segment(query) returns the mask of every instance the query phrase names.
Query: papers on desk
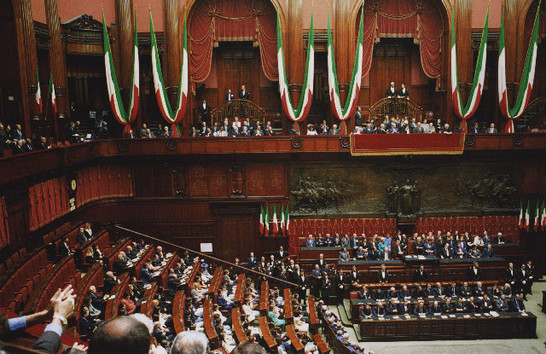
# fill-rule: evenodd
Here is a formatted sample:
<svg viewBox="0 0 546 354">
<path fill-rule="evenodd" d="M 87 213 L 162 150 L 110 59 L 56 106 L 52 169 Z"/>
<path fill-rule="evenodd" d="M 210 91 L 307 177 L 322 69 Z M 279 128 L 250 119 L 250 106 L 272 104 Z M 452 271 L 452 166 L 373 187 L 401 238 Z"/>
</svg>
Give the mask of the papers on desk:
<svg viewBox="0 0 546 354">
<path fill-rule="evenodd" d="M 473 315 L 475 315 L 475 317 L 481 317 L 482 315 L 478 313 L 477 313 Z"/>
<path fill-rule="evenodd" d="M 442 319 L 447 320 L 447 316 L 446 315 L 442 315 Z"/>
<path fill-rule="evenodd" d="M 498 317 L 500 316 L 498 312 L 494 311 L 491 311 L 490 314 L 494 317 Z"/>
<path fill-rule="evenodd" d="M 521 316 L 527 316 L 529 315 L 525 312 L 523 312 L 519 314 L 521 314 Z"/>
<path fill-rule="evenodd" d="M 489 313 L 484 313 L 485 318 L 486 317 L 490 317 L 492 315 Z"/>
<path fill-rule="evenodd" d="M 427 314 L 421 313 L 418 314 L 420 318 L 424 318 L 426 315 Z"/>
<path fill-rule="evenodd" d="M 385 320 L 385 318 L 383 317 L 378 317 L 378 320 Z"/>
<path fill-rule="evenodd" d="M 434 313 L 434 316 L 441 316 L 441 313 Z"/>
<path fill-rule="evenodd" d="M 399 319 L 399 316 L 394 316 L 391 318 L 395 319 Z"/>
<path fill-rule="evenodd" d="M 470 318 L 470 315 L 463 315 L 463 318 Z"/>
<path fill-rule="evenodd" d="M 450 313 L 449 318 L 455 318 L 457 317 L 453 314 L 451 314 Z"/>
<path fill-rule="evenodd" d="M 406 320 L 407 319 L 411 319 L 411 316 L 409 315 L 405 315 Z"/>
</svg>

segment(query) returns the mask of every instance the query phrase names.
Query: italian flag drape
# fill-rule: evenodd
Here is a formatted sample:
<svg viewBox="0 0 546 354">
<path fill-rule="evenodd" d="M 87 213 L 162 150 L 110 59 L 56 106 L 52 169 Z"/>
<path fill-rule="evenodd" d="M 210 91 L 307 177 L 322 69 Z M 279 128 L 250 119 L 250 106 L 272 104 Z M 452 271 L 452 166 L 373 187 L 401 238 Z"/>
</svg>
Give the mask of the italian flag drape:
<svg viewBox="0 0 546 354">
<path fill-rule="evenodd" d="M 523 228 L 528 232 L 529 232 L 530 224 L 530 202 L 528 199 L 528 201 L 525 213 L 524 220 L 524 226 Z"/>
<path fill-rule="evenodd" d="M 269 222 L 269 213 L 268 208 L 266 205 L 266 210 L 264 220 L 264 225 L 265 229 L 264 232 L 265 236 L 269 236 L 270 227 Z"/>
<path fill-rule="evenodd" d="M 290 120 L 294 122 L 294 128 L 299 135 L 299 122 L 304 121 L 309 113 L 311 107 L 313 95 L 314 73 L 314 34 L 313 15 L 312 13 L 310 27 L 305 70 L 304 75 L 303 89 L 296 110 L 293 106 L 290 97 L 288 86 L 288 81 L 284 61 L 284 54 L 282 40 L 282 34 L 279 15 L 277 15 L 277 53 L 279 77 L 279 89 L 283 110 Z"/>
<path fill-rule="evenodd" d="M 518 225 L 520 229 L 523 229 L 524 225 L 524 211 L 522 202 L 520 200 L 520 212 L 518 221 Z"/>
<path fill-rule="evenodd" d="M 504 21 L 504 3 L 502 7 L 501 18 L 501 27 L 499 43 L 498 74 L 498 95 L 501 114 L 508 120 L 505 130 L 506 133 L 514 133 L 514 120 L 520 117 L 524 112 L 530 99 L 534 80 L 538 47 L 539 16 L 540 12 L 541 2 L 539 2 L 530 41 L 522 74 L 515 106 L 510 109 L 508 101 L 506 73 L 505 67 L 506 63 L 505 36 Z"/>
<path fill-rule="evenodd" d="M 274 236 L 277 235 L 279 230 L 278 225 L 278 221 L 277 216 L 276 207 L 275 205 L 273 210 L 272 227 L 272 231 Z"/>
<path fill-rule="evenodd" d="M 113 114 L 118 123 L 124 125 L 124 132 L 127 133 L 131 130 L 131 124 L 136 118 L 138 112 L 139 100 L 139 66 L 138 43 L 136 15 L 135 13 L 134 30 L 132 69 L 130 99 L 130 105 L 127 112 L 123 103 L 119 88 L 109 41 L 108 33 L 103 13 L 103 38 L 106 81 L 110 104 Z"/>
<path fill-rule="evenodd" d="M 347 134 L 347 129 L 346 120 L 353 115 L 357 107 L 360 90 L 362 74 L 363 48 L 363 20 L 364 16 L 361 16 L 360 21 L 358 38 L 355 58 L 349 90 L 345 104 L 342 108 L 341 104 L 336 67 L 331 29 L 329 15 L 328 13 L 328 46 L 327 51 L 328 77 L 329 93 L 332 111 L 337 118 L 341 121 L 340 134 L 344 135 Z"/>
<path fill-rule="evenodd" d="M 457 58 L 456 49 L 455 22 L 454 15 L 452 21 L 451 44 L 451 81 L 453 105 L 456 114 L 462 121 L 461 128 L 463 133 L 467 133 L 467 120 L 475 114 L 481 100 L 485 77 L 487 52 L 488 25 L 489 13 L 489 6 L 488 6 L 478 54 L 478 58 L 476 66 L 471 90 L 466 104 L 463 108 L 462 100 L 458 84 Z M 453 6 L 453 14 L 454 12 L 454 4 Z"/>
<path fill-rule="evenodd" d="M 50 71 L 49 84 L 48 93 L 51 101 L 53 114 L 55 115 L 57 113 L 57 109 L 56 98 L 55 90 L 52 73 Z"/>
<path fill-rule="evenodd" d="M 536 208 L 534 221 L 534 225 L 533 227 L 535 232 L 537 232 L 539 231 L 540 217 L 540 202 L 538 198 L 537 199 L 536 204 Z"/>
<path fill-rule="evenodd" d="M 289 207 L 288 204 L 285 210 L 285 215 L 286 213 L 285 220 L 285 231 L 286 235 L 289 235 L 290 233 L 290 220 Z"/>
<path fill-rule="evenodd" d="M 262 235 L 263 237 L 265 228 L 264 225 L 264 218 L 265 218 L 263 206 L 261 204 L 260 209 L 260 214 L 259 225 L 259 229 L 260 235 Z"/>
<path fill-rule="evenodd" d="M 280 219 L 280 231 L 284 237 L 285 233 L 286 235 L 285 222 L 285 217 L 284 206 L 281 206 Z"/>
<path fill-rule="evenodd" d="M 36 72 L 36 84 L 37 90 L 35 96 L 35 100 L 38 107 L 38 113 L 41 114 L 42 112 L 42 101 L 40 84 L 38 70 Z"/>
<path fill-rule="evenodd" d="M 168 99 L 163 77 L 154 29 L 151 11 L 150 12 L 150 28 L 151 44 L 152 48 L 151 53 L 154 88 L 160 111 L 165 120 L 172 125 L 172 136 L 177 137 L 181 136 L 177 125 L 182 122 L 185 112 L 188 99 L 189 77 L 189 61 L 187 49 L 187 39 L 186 16 L 184 14 L 183 35 L 183 44 L 181 56 L 181 64 L 179 80 L 179 86 L 175 109 L 172 108 Z"/>
<path fill-rule="evenodd" d="M 542 202 L 542 207 L 539 209 L 543 210 L 541 211 L 540 224 L 540 228 L 542 231 L 546 231 L 546 199 L 543 199 Z"/>
</svg>

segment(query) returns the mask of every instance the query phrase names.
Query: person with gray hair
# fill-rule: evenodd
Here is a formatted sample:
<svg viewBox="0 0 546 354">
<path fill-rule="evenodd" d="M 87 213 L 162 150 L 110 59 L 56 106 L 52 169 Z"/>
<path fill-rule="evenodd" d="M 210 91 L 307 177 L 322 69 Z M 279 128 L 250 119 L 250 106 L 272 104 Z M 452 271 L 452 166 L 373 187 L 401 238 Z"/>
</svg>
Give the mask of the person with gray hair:
<svg viewBox="0 0 546 354">
<path fill-rule="evenodd" d="M 185 331 L 179 333 L 175 338 L 172 344 L 171 351 L 172 354 L 206 354 L 209 350 L 209 342 L 207 336 L 203 333 L 196 331 Z"/>
</svg>

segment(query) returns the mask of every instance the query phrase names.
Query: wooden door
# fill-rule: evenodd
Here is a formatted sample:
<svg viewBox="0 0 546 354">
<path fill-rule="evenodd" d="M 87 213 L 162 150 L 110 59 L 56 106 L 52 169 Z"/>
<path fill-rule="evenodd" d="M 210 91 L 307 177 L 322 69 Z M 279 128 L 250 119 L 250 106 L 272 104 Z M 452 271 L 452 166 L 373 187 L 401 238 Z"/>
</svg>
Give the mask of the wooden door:
<svg viewBox="0 0 546 354">
<path fill-rule="evenodd" d="M 260 58 L 258 48 L 253 48 L 251 42 L 227 42 L 221 43 L 218 49 L 219 57 L 219 61 L 217 66 L 218 88 L 218 101 L 219 105 L 224 102 L 227 90 L 230 89 L 237 99 L 240 89 L 243 83 L 250 94 L 250 100 L 259 105 L 259 92 L 261 71 Z"/>
<path fill-rule="evenodd" d="M 232 262 L 237 257 L 241 258 L 241 262 L 245 261 L 252 250 L 257 254 L 261 253 L 261 249 L 257 250 L 258 242 L 258 226 L 257 222 L 259 215 L 257 208 L 239 207 L 235 206 L 226 208 L 217 209 L 218 221 L 217 240 L 216 238 L 214 253 L 220 258 Z"/>
<path fill-rule="evenodd" d="M 391 39 L 381 39 L 381 42 L 375 45 L 372 63 L 372 67 L 370 73 L 370 104 L 372 105 L 381 99 L 385 97 L 385 91 L 393 80 L 398 90 L 403 82 L 409 88 L 411 73 L 411 56 L 406 44 L 407 40 Z"/>
</svg>

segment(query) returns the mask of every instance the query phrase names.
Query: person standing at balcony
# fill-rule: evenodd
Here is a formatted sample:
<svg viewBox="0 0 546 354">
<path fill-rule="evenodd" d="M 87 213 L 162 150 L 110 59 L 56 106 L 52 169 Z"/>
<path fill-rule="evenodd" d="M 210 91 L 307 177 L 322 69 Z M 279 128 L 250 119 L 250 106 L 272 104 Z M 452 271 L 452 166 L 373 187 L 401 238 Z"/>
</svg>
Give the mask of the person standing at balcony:
<svg viewBox="0 0 546 354">
<path fill-rule="evenodd" d="M 399 100 L 399 110 L 400 114 L 405 115 L 407 111 L 407 101 L 409 101 L 409 93 L 406 87 L 405 88 L 405 84 L 401 84 L 401 88 L 398 92 L 397 96 Z"/>
<path fill-rule="evenodd" d="M 233 104 L 234 96 L 231 90 L 232 89 L 228 89 L 226 94 L 225 96 L 225 100 L 227 104 L 227 117 L 232 117 L 233 115 Z"/>
<path fill-rule="evenodd" d="M 386 95 L 388 98 L 392 98 L 396 96 L 397 92 L 394 82 L 391 82 L 390 85 L 386 91 Z"/>
<path fill-rule="evenodd" d="M 242 100 L 241 105 L 241 113 L 243 117 L 247 117 L 248 116 L 247 112 L 248 108 L 248 105 L 246 101 L 250 99 L 250 94 L 246 89 L 245 85 L 243 84 L 239 93 L 239 98 Z"/>
<path fill-rule="evenodd" d="M 486 131 L 486 133 L 492 134 L 497 133 L 497 130 L 494 123 L 491 123 L 489 128 Z"/>
<path fill-rule="evenodd" d="M 198 109 L 199 110 L 200 120 L 201 122 L 205 122 L 207 126 L 210 126 L 210 107 L 207 102 L 206 99 L 203 99 L 201 104 Z"/>
<path fill-rule="evenodd" d="M 355 127 L 359 127 L 362 126 L 362 113 L 360 107 L 361 106 L 356 106 L 355 121 Z"/>
</svg>

